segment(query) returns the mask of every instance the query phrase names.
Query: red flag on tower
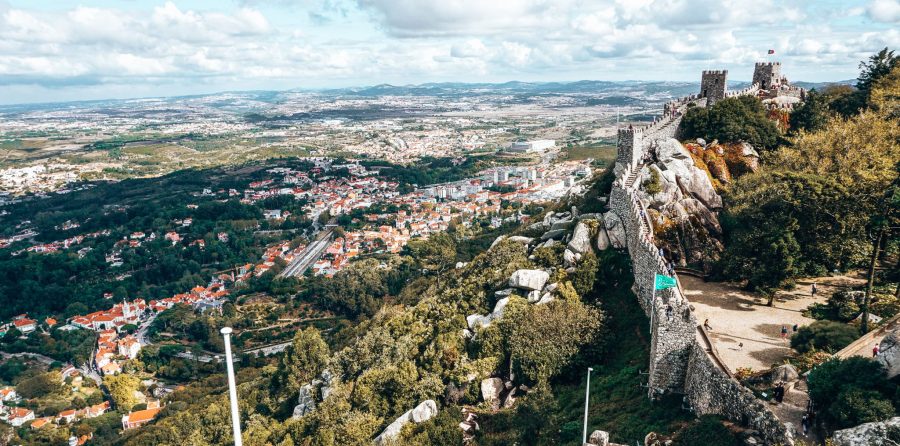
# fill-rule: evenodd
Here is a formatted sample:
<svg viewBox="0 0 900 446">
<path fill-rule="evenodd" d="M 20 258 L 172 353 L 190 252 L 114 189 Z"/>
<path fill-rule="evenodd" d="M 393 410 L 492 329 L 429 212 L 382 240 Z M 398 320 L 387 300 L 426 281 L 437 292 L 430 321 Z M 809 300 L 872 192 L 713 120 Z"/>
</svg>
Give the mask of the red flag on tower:
<svg viewBox="0 0 900 446">
<path fill-rule="evenodd" d="M 768 52 L 768 54 L 775 54 L 775 50 L 773 49 L 769 49 Z"/>
</svg>

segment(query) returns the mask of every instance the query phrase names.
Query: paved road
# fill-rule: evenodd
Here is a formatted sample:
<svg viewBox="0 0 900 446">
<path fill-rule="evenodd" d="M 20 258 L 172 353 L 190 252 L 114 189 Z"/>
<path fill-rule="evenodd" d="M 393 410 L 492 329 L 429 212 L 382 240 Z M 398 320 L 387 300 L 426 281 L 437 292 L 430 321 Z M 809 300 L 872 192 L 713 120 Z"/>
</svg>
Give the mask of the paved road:
<svg viewBox="0 0 900 446">
<path fill-rule="evenodd" d="M 146 346 L 151 344 L 147 333 L 148 329 L 155 319 L 158 314 L 154 314 L 144 322 L 140 324 L 139 328 L 135 332 L 135 336 L 142 347 Z"/>
<path fill-rule="evenodd" d="M 292 340 L 287 342 L 281 343 L 263 347 L 247 350 L 242 351 L 243 354 L 248 354 L 255 355 L 261 351 L 263 356 L 269 356 L 269 355 L 283 352 L 288 346 L 292 344 Z"/>
<path fill-rule="evenodd" d="M 333 233 L 333 229 L 327 229 L 319 234 L 318 238 L 305 248 L 303 252 L 294 259 L 279 275 L 279 277 L 293 277 L 300 276 L 320 258 L 330 244 Z"/>
<path fill-rule="evenodd" d="M 277 344 L 240 351 L 232 358 L 234 362 L 238 362 L 243 354 L 249 354 L 254 356 L 261 351 L 263 356 L 268 356 L 274 354 L 282 353 L 288 346 L 292 344 L 292 340 Z M 217 354 L 212 352 L 204 351 L 196 358 L 192 352 L 188 351 L 183 351 L 174 356 L 192 361 L 196 360 L 203 363 L 218 362 L 224 360 L 224 354 Z"/>
<path fill-rule="evenodd" d="M 56 360 L 40 354 L 26 352 L 18 353 L 14 353 L 0 352 L 0 356 L 4 359 L 17 358 L 27 357 L 38 361 L 46 365 L 56 362 Z"/>
</svg>

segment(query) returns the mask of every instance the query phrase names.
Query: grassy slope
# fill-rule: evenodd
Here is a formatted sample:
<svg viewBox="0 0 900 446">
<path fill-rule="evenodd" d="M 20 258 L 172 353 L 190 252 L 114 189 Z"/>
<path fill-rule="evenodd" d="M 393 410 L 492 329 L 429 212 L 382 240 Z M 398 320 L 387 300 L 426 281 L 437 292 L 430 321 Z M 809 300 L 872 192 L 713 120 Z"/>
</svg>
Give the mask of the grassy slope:
<svg viewBox="0 0 900 446">
<path fill-rule="evenodd" d="M 647 380 L 639 371 L 647 371 L 650 349 L 649 323 L 631 290 L 632 281 L 630 268 L 617 272 L 601 267 L 600 275 L 618 275 L 612 280 L 605 280 L 601 277 L 591 296 L 599 301 L 607 316 L 606 350 L 597 354 L 588 353 L 585 362 L 595 369 L 592 373 L 588 431 L 599 429 L 610 432 L 612 441 L 628 444 L 638 441 L 642 444 L 645 435 L 651 431 L 667 434 L 673 432 L 694 416 L 680 408 L 680 397 L 676 396 L 652 403 L 646 396 L 646 389 L 639 386 Z M 584 399 L 584 376 L 586 367 L 567 377 L 576 381 L 555 385 L 554 390 L 559 406 L 559 419 L 578 424 L 577 435 L 573 438 L 560 438 L 567 444 L 578 444 L 583 421 Z M 623 259 L 606 257 L 605 264 L 616 263 Z M 564 424 L 563 434 L 572 429 L 566 429 Z"/>
<path fill-rule="evenodd" d="M 513 411 L 505 411 L 480 419 L 482 431 L 478 439 L 478 445 L 523 444 L 555 444 L 580 445 L 584 410 L 584 378 L 587 366 L 593 367 L 589 416 L 589 431 L 600 429 L 610 432 L 612 441 L 626 444 L 643 443 L 644 436 L 651 431 L 667 435 L 678 430 L 695 417 L 680 408 L 680 395 L 653 402 L 646 397 L 646 389 L 639 386 L 647 380 L 639 371 L 646 371 L 649 360 L 649 323 L 630 288 L 633 280 L 626 255 L 606 252 L 601 255 L 601 267 L 594 290 L 584 300 L 598 302 L 607 315 L 603 348 L 583 350 L 576 363 L 580 365 L 567 371 L 554 382 L 552 390 L 556 407 L 551 403 L 546 406 L 552 412 L 543 416 L 555 419 L 541 429 L 525 425 L 522 416 Z M 524 436 L 519 434 L 526 431 L 538 431 L 536 436 Z"/>
</svg>

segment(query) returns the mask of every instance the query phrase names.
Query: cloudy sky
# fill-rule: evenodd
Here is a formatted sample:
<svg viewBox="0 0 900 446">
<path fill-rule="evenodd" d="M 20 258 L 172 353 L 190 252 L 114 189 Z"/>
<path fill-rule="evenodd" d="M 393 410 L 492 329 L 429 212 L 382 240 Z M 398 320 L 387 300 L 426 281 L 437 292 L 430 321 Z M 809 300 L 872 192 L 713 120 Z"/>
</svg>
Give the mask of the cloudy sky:
<svg viewBox="0 0 900 446">
<path fill-rule="evenodd" d="M 0 104 L 192 94 L 231 90 L 311 88 L 452 81 L 565 81 L 585 79 L 698 80 L 700 69 L 728 68 L 732 79 L 749 80 L 754 61 L 764 60 L 770 48 L 793 80 L 823 81 L 856 78 L 858 61 L 886 46 L 900 50 L 900 0 L 433 0 L 0 0 Z"/>
</svg>

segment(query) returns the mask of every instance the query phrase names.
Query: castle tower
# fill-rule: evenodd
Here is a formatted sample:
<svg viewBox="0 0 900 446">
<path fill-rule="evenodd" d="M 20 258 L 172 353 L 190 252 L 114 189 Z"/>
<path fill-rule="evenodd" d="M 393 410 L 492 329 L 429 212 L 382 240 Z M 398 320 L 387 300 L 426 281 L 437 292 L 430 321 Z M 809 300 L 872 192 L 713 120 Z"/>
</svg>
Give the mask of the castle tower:
<svg viewBox="0 0 900 446">
<path fill-rule="evenodd" d="M 711 106 L 716 102 L 726 97 L 727 70 L 713 70 L 711 71 L 703 71 L 701 81 L 701 92 L 700 96 L 707 98 L 707 106 Z"/>
<path fill-rule="evenodd" d="M 779 83 L 782 78 L 781 71 L 781 66 L 780 62 L 759 62 L 755 64 L 755 66 L 752 81 L 755 84 L 759 85 L 760 89 L 764 90 L 768 90 Z"/>
</svg>

